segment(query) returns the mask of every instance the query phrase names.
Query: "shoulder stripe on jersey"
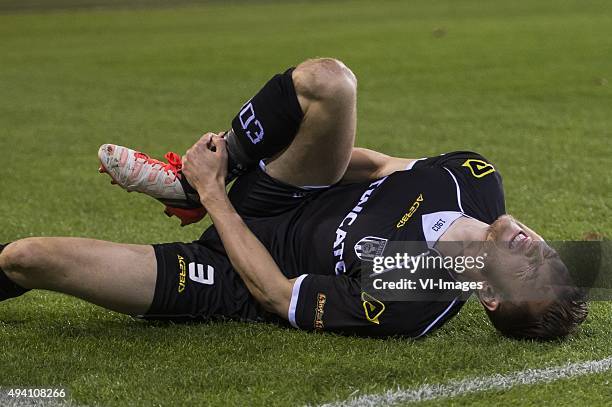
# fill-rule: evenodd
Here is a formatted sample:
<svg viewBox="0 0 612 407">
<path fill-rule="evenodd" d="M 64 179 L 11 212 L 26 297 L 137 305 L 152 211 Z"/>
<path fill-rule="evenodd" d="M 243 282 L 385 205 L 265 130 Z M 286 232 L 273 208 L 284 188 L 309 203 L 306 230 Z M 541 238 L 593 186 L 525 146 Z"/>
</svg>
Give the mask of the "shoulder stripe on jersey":
<svg viewBox="0 0 612 407">
<path fill-rule="evenodd" d="M 424 329 L 422 333 L 417 336 L 416 338 L 420 338 L 421 337 L 431 330 L 441 318 L 445 316 L 453 307 L 458 300 L 459 297 L 456 297 L 444 311 L 431 323 Z"/>
<path fill-rule="evenodd" d="M 455 176 L 454 175 L 447 167 L 443 167 L 451 176 L 456 186 L 457 201 L 459 208 L 462 213 L 464 213 L 461 202 L 461 191 L 458 183 Z"/>
<path fill-rule="evenodd" d="M 295 316 L 298 299 L 301 285 L 302 282 L 307 275 L 306 274 L 301 275 L 295 280 L 290 301 L 290 304 L 288 312 L 288 320 L 292 326 L 299 329 L 299 328 L 296 322 L 296 316 Z"/>
</svg>

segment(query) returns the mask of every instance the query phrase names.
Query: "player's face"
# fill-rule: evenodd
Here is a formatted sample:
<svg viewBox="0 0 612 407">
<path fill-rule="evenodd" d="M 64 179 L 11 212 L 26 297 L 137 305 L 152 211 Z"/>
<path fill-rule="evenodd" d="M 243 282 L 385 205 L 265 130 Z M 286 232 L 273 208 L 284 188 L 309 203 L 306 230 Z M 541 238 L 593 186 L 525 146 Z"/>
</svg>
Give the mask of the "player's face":
<svg viewBox="0 0 612 407">
<path fill-rule="evenodd" d="M 516 301 L 527 300 L 531 301 L 546 298 L 546 292 L 550 284 L 550 268 L 546 266 L 548 254 L 552 251 L 538 234 L 508 215 L 504 215 L 490 225 L 487 235 L 484 250 L 487 254 L 485 273 L 487 280 L 496 288 L 502 291 Z"/>
</svg>

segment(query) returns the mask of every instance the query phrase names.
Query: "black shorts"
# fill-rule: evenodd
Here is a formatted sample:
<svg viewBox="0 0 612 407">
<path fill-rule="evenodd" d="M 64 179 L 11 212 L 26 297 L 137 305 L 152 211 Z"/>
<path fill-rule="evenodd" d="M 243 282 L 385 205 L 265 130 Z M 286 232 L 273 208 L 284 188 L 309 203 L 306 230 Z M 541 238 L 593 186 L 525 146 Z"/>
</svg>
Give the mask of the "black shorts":
<svg viewBox="0 0 612 407">
<path fill-rule="evenodd" d="M 190 243 L 173 243 L 153 245 L 157 260 L 157 280 L 153 302 L 149 310 L 143 317 L 147 319 L 180 321 L 226 319 L 281 322 L 280 318 L 265 311 L 258 305 L 229 261 L 214 226 L 205 231 L 200 240 Z M 263 163 L 260 167 L 238 178 L 230 190 L 229 197 L 239 214 L 245 219 L 276 217 L 288 213 L 305 204 L 326 187 L 298 187 L 278 181 L 267 174 Z"/>
<path fill-rule="evenodd" d="M 230 200 L 237 211 L 244 218 L 259 218 L 276 216 L 287 213 L 306 203 L 330 186 L 295 186 L 278 180 L 267 174 L 264 163 L 260 162 L 259 167 L 252 171 L 238 178 L 232 187 L 229 193 Z"/>
<path fill-rule="evenodd" d="M 226 256 L 198 243 L 173 243 L 153 245 L 157 261 L 157 277 L 155 293 L 152 305 L 144 317 L 148 319 L 180 321 L 205 320 L 222 318 L 235 319 L 257 319 L 258 309 L 254 304 L 246 287 L 232 267 Z"/>
</svg>

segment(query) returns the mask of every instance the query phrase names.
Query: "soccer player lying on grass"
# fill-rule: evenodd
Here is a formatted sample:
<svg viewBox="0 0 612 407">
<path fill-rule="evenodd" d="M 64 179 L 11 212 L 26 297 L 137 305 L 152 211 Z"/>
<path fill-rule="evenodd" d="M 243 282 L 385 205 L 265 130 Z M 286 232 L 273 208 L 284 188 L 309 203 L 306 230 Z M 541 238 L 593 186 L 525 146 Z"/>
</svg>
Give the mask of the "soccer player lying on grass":
<svg viewBox="0 0 612 407">
<path fill-rule="evenodd" d="M 16 297 L 31 289 L 46 289 L 66 293 L 119 312 L 148 319 L 187 320 L 234 319 L 288 323 L 297 328 L 371 336 L 401 335 L 420 338 L 443 324 L 459 311 L 467 297 L 462 290 L 434 290 L 421 300 L 389 301 L 362 287 L 362 278 L 374 255 L 384 254 L 387 241 L 415 241 L 446 256 L 483 255 L 485 242 L 492 243 L 483 268 L 459 272 L 443 268 L 427 272 L 441 282 L 481 282 L 476 294 L 495 327 L 508 337 L 548 339 L 562 337 L 573 331 L 587 316 L 587 306 L 557 254 L 537 234 L 506 214 L 501 179 L 493 165 L 477 153 L 459 152 L 423 159 L 401 159 L 354 147 L 356 120 L 356 78 L 346 66 L 335 59 L 314 59 L 273 77 L 258 93 L 243 106 L 226 134 L 205 134 L 182 158 L 170 152 L 167 164 L 123 147 L 104 144 L 99 152 L 102 167 L 120 186 L 147 194 L 165 203 L 169 214 L 179 215 L 185 224 L 201 219 L 207 210 L 214 224 L 196 242 L 149 245 L 133 245 L 74 238 L 28 238 L 5 245 L 0 255 L 0 300 Z M 461 253 L 449 253 L 443 242 L 468 242 Z M 237 177 L 228 195 L 225 184 Z"/>
</svg>

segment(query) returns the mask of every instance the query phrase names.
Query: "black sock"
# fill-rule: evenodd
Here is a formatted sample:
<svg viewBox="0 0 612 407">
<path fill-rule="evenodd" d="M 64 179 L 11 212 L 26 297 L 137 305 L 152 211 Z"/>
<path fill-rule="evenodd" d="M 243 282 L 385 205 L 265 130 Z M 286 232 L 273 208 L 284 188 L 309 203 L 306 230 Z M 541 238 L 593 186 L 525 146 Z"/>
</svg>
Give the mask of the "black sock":
<svg viewBox="0 0 612 407">
<path fill-rule="evenodd" d="M 0 301 L 2 301 L 11 298 L 17 297 L 31 290 L 22 287 L 13 282 L 9 279 L 0 267 Z M 3 249 L 9 244 L 0 244 L 0 253 L 2 253 Z"/>
<path fill-rule="evenodd" d="M 272 77 L 253 98 L 246 103 L 232 121 L 232 128 L 226 135 L 229 159 L 228 166 L 228 179 L 232 179 L 257 165 L 260 160 L 272 157 L 280 152 L 290 145 L 297 133 L 303 117 L 303 113 L 299 104 L 292 78 L 293 67 L 282 73 Z"/>
<path fill-rule="evenodd" d="M 298 101 L 292 78 L 293 67 L 282 73 L 272 77 L 253 98 L 246 103 L 232 121 L 232 127 L 226 134 L 228 157 L 228 182 L 257 165 L 260 160 L 272 157 L 280 152 L 290 145 L 297 133 L 303 117 L 303 113 Z M 188 198 L 198 202 L 197 192 L 183 176 L 181 182 Z"/>
</svg>

